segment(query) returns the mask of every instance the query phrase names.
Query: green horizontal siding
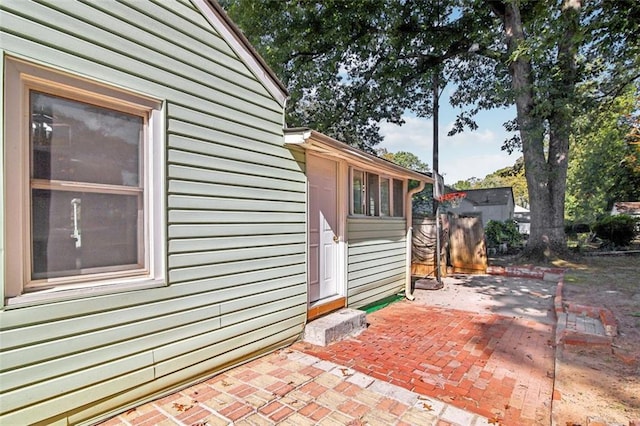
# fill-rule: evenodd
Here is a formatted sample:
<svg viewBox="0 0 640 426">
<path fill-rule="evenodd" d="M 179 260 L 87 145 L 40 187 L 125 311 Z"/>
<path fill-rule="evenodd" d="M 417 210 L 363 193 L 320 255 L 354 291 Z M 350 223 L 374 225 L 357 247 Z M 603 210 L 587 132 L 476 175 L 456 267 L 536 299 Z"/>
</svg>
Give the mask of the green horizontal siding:
<svg viewBox="0 0 640 426">
<path fill-rule="evenodd" d="M 166 123 L 167 286 L 5 309 L 0 312 L 0 381 L 2 385 L 0 424 L 87 422 L 162 393 L 296 340 L 306 320 L 306 184 L 303 152 L 284 148 L 282 133 L 282 106 L 189 0 L 71 2 L 6 0 L 0 3 L 2 37 L 5 54 L 25 58 L 118 87 L 149 95 L 164 102 Z"/>
<path fill-rule="evenodd" d="M 230 196 L 241 198 L 260 199 L 305 202 L 305 183 L 296 181 L 283 181 L 279 179 L 213 170 L 202 169 L 183 165 L 171 165 L 168 170 L 172 178 L 168 189 L 170 193 L 180 193 L 197 195 Z"/>
<path fill-rule="evenodd" d="M 404 220 L 381 218 L 349 218 L 347 223 L 348 235 L 348 260 L 347 275 L 348 279 L 347 298 L 348 306 L 356 308 L 364 306 L 391 295 L 398 293 L 404 286 L 406 274 L 405 266 L 406 258 L 406 224 Z"/>
<path fill-rule="evenodd" d="M 181 387 L 193 383 L 193 377 L 201 371 L 218 371 L 227 368 L 240 360 L 248 360 L 256 358 L 266 351 L 281 347 L 288 342 L 289 336 L 298 330 L 299 319 L 294 318 L 288 322 L 294 325 L 288 329 L 283 329 L 282 324 L 277 327 L 271 327 L 252 332 L 245 335 L 227 339 L 227 344 L 237 348 L 224 353 L 215 347 L 211 349 L 216 351 L 214 356 L 198 364 L 176 371 L 165 376 L 159 377 L 153 382 L 148 383 L 140 382 L 138 386 L 129 389 L 106 402 L 99 401 L 89 406 L 83 407 L 83 411 L 78 415 L 71 414 L 68 418 L 69 424 L 74 424 L 86 418 L 95 417 L 109 411 L 113 404 L 126 407 L 130 406 L 130 401 L 150 401 L 161 395 L 156 390 L 176 385 L 174 384 L 179 383 Z M 256 339 L 256 335 L 260 335 L 261 340 Z M 243 346 L 241 344 L 246 341 L 250 342 Z"/>
<path fill-rule="evenodd" d="M 286 235 L 280 234 L 275 235 L 247 236 L 222 237 L 214 238 L 197 238 L 174 240 L 169 241 L 169 254 L 197 252 L 203 252 L 213 250 L 225 250 L 239 249 L 247 247 L 257 248 L 264 247 L 276 247 L 280 245 L 287 245 L 299 243 L 299 236 L 295 234 Z"/>
</svg>

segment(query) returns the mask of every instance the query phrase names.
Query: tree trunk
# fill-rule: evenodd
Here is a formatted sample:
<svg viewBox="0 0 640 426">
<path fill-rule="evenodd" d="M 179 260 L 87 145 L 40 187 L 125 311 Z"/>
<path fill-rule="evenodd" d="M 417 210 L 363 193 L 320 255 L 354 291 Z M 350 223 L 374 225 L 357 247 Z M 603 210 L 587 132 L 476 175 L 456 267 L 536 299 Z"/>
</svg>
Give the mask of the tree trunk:
<svg viewBox="0 0 640 426">
<path fill-rule="evenodd" d="M 518 125 L 521 139 L 530 206 L 531 218 L 530 235 L 527 246 L 527 251 L 532 252 L 544 253 L 547 249 L 544 243 L 547 232 L 545 228 L 551 212 L 547 180 L 548 175 L 544 152 L 544 130 L 543 121 L 534 114 L 535 103 L 533 85 L 532 67 L 529 57 L 525 55 L 513 55 L 525 41 L 523 25 L 519 9 L 515 2 L 510 2 L 505 6 L 503 18 L 509 54 L 513 59 L 510 64 L 509 69 L 512 79 L 512 89 L 514 90 Z"/>
<path fill-rule="evenodd" d="M 503 18 L 508 49 L 512 59 L 509 69 L 512 79 L 512 85 L 515 95 L 518 125 L 521 138 L 530 205 L 531 217 L 530 235 L 525 252 L 528 257 L 544 260 L 555 254 L 566 252 L 566 243 L 564 231 L 564 210 L 571 116 L 570 106 L 575 86 L 575 35 L 578 28 L 577 18 L 580 5 L 579 0 L 565 0 L 559 23 L 566 32 L 558 45 L 558 57 L 559 79 L 555 96 L 550 100 L 553 107 L 549 115 L 545 117 L 535 111 L 535 96 L 531 62 L 526 53 L 514 54 L 525 40 L 523 24 L 517 2 L 508 2 L 505 6 Z M 545 156 L 545 122 L 548 126 L 549 153 Z"/>
</svg>

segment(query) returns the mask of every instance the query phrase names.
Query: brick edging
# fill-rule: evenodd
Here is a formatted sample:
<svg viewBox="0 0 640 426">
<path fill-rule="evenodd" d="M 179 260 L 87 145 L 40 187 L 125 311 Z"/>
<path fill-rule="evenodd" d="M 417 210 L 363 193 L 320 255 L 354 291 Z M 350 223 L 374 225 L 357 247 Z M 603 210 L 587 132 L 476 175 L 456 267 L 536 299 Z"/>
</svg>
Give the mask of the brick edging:
<svg viewBox="0 0 640 426">
<path fill-rule="evenodd" d="M 605 334 L 609 337 L 613 337 L 617 336 L 617 323 L 613 314 L 610 310 L 604 307 L 596 307 L 588 306 L 572 303 L 568 303 L 566 308 L 567 312 L 582 314 L 592 318 L 595 318 L 600 320 L 605 330 Z"/>
<path fill-rule="evenodd" d="M 564 310 L 562 296 L 564 281 L 562 277 L 558 282 L 556 288 L 556 293 L 554 299 L 554 308 L 557 316 L 560 313 L 564 313 Z"/>
<path fill-rule="evenodd" d="M 566 269 L 560 268 L 539 267 L 533 266 L 487 266 L 487 274 L 492 275 L 497 275 L 511 277 L 532 278 L 541 279 L 547 281 L 554 281 L 562 278 Z"/>
<path fill-rule="evenodd" d="M 554 308 L 556 315 L 556 345 L 564 344 L 575 345 L 611 345 L 613 339 L 617 334 L 617 323 L 613 314 L 609 309 L 602 307 L 594 307 L 582 305 L 570 302 L 565 303 L 562 296 L 563 292 L 564 281 L 562 276 L 557 283 L 556 292 L 554 299 Z M 600 320 L 605 330 L 605 336 L 601 336 L 587 335 L 569 330 L 566 330 L 567 317 L 568 313 L 576 313 L 585 315 Z"/>
</svg>

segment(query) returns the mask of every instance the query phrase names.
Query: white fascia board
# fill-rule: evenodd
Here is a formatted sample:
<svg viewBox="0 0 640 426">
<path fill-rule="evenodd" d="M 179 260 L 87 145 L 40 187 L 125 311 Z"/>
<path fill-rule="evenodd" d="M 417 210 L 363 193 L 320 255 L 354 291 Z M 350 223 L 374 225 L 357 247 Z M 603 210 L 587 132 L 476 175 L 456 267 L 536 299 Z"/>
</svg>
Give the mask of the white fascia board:
<svg viewBox="0 0 640 426">
<path fill-rule="evenodd" d="M 295 128 L 291 129 L 285 129 L 285 144 L 299 145 L 307 149 L 318 151 L 344 159 L 351 165 L 369 170 L 373 170 L 382 171 L 393 176 L 421 181 L 428 183 L 433 183 L 433 179 L 430 177 L 421 173 L 410 170 L 346 144 L 321 133 L 307 128 Z"/>
<path fill-rule="evenodd" d="M 284 143 L 294 145 L 301 145 L 307 143 L 312 134 L 311 130 L 301 130 L 297 132 L 285 132 L 284 137 Z"/>
</svg>

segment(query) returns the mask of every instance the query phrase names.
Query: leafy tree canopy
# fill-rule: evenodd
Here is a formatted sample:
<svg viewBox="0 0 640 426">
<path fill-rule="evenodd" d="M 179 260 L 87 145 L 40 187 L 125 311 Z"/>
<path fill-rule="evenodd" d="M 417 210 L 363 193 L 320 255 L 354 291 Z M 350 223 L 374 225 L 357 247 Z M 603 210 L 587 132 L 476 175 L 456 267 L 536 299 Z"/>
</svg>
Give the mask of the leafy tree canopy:
<svg viewBox="0 0 640 426">
<path fill-rule="evenodd" d="M 579 222 L 592 223 L 602 216 L 609 214 L 615 201 L 633 201 L 640 200 L 640 144 L 637 140 L 640 128 L 640 93 L 635 87 L 620 96 L 608 109 L 597 109 L 584 114 L 575 120 L 573 133 L 567 183 L 566 215 L 568 219 Z"/>
<path fill-rule="evenodd" d="M 426 173 L 430 171 L 428 164 L 421 161 L 418 156 L 412 153 L 404 151 L 400 151 L 395 153 L 390 152 L 384 148 L 376 149 L 377 155 L 403 167 L 416 171 Z M 419 216 L 429 216 L 433 211 L 433 185 L 427 184 L 423 190 L 414 195 L 412 206 L 413 214 Z M 418 188 L 419 182 L 410 179 L 409 184 L 409 189 Z"/>
<path fill-rule="evenodd" d="M 430 171 L 428 164 L 427 164 L 420 160 L 418 156 L 412 153 L 404 151 L 400 151 L 393 153 L 384 148 L 376 149 L 376 154 L 380 157 L 406 168 L 412 170 L 425 173 Z"/>
<path fill-rule="evenodd" d="M 580 0 L 525 0 L 517 2 L 525 40 L 510 48 L 505 34 L 504 17 L 509 2 L 477 0 L 316 0 L 220 0 L 223 6 L 290 90 L 291 96 L 287 112 L 287 123 L 291 126 L 309 126 L 346 142 L 369 149 L 381 140 L 378 123 L 384 120 L 402 125 L 402 114 L 409 109 L 424 118 L 432 115 L 432 75 L 437 73 L 458 87 L 451 98 L 454 106 L 468 107 L 458 118 L 454 132 L 467 127 L 476 128 L 472 115 L 478 110 L 513 105 L 515 96 L 510 69 L 515 59 L 531 60 L 536 99 L 535 114 L 545 116 L 554 110 L 554 98 L 567 96 L 561 83 L 569 77 L 561 67 L 560 39 L 568 35 L 566 26 L 573 24 L 561 18 L 561 14 L 577 5 L 580 9 L 578 24 L 584 28 L 573 35 L 574 53 L 580 56 L 573 69 L 575 83 L 583 83 L 591 100 L 598 100 L 619 92 L 621 86 L 638 77 L 640 50 L 637 35 L 640 31 L 640 6 L 636 0 L 594 0 L 582 5 Z M 504 145 L 509 149 L 517 149 L 518 139 Z M 519 128 L 515 120 L 505 124 L 511 129 Z"/>
<path fill-rule="evenodd" d="M 451 104 L 465 108 L 456 121 L 453 132 L 475 127 L 474 114 L 481 109 L 515 104 L 517 115 L 507 126 L 519 135 L 503 145 L 509 151 L 522 149 L 531 211 L 531 234 L 526 247 L 531 254 L 548 256 L 549 251 L 564 248 L 564 207 L 571 127 L 576 116 L 621 94 L 630 83 L 640 78 L 640 2 L 633 0 L 333 0 L 223 0 L 223 5 L 291 91 L 291 99 L 287 111 L 287 123 L 294 126 L 307 125 L 353 145 L 370 150 L 380 141 L 379 124 L 382 120 L 402 124 L 402 114 L 409 109 L 422 118 L 432 115 L 434 77 L 454 83 L 456 88 L 451 98 Z"/>
</svg>

